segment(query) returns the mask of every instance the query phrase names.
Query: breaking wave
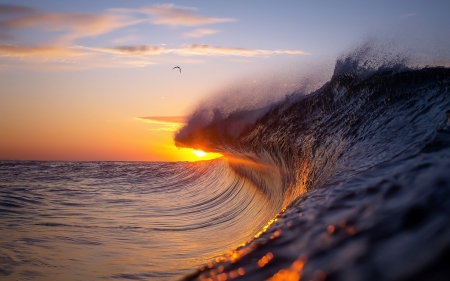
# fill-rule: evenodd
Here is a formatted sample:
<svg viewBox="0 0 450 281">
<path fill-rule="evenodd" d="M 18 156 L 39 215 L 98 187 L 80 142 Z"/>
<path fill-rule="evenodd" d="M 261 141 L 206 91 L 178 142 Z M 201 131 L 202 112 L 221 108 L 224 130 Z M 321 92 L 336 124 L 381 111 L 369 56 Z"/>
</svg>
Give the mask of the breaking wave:
<svg viewBox="0 0 450 281">
<path fill-rule="evenodd" d="M 450 69 L 443 67 L 412 67 L 405 56 L 398 54 L 383 55 L 376 52 L 368 45 L 364 45 L 350 54 L 337 60 L 332 78 L 313 92 L 297 91 L 264 105 L 260 103 L 227 108 L 211 105 L 201 107 L 190 116 L 186 125 L 174 136 L 177 146 L 193 147 L 222 153 L 236 173 L 249 180 L 269 198 L 277 198 L 269 204 L 281 213 L 256 238 L 210 264 L 210 268 L 202 267 L 184 279 L 189 280 L 207 278 L 240 278 L 244 280 L 297 280 L 280 278 L 285 275 L 307 280 L 324 277 L 334 280 L 396 280 L 428 278 L 443 281 L 449 273 L 442 260 L 450 256 L 450 174 Z"/>
</svg>

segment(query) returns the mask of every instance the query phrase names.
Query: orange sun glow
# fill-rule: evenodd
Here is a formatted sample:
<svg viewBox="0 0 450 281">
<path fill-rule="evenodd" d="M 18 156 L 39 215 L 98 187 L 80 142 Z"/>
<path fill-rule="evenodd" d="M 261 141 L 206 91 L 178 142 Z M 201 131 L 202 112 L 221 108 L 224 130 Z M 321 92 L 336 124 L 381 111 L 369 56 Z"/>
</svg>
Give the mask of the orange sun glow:
<svg viewBox="0 0 450 281">
<path fill-rule="evenodd" d="M 206 156 L 207 154 L 207 153 L 201 150 L 198 150 L 194 149 L 193 148 L 192 153 L 198 157 L 201 157 L 199 158 Z"/>
<path fill-rule="evenodd" d="M 190 149 L 191 155 L 193 154 L 194 155 L 192 156 L 197 158 L 195 160 L 193 159 L 190 161 L 195 161 L 208 160 L 209 160 L 224 156 L 222 154 L 213 152 L 205 152 L 201 150 L 195 149 Z M 202 159 L 199 159 L 200 158 Z"/>
</svg>

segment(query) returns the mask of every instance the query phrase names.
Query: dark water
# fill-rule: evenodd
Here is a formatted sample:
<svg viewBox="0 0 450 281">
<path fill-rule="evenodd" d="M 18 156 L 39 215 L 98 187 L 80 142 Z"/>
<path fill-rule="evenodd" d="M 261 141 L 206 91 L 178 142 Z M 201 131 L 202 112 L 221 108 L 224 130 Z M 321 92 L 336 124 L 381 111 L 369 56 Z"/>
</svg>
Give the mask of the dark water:
<svg viewBox="0 0 450 281">
<path fill-rule="evenodd" d="M 336 66 L 335 75 L 320 89 L 308 95 L 294 93 L 282 101 L 259 110 L 235 111 L 228 115 L 212 110 L 212 119 L 200 118 L 205 111 L 193 114 L 190 121 L 175 137 L 179 145 L 219 151 L 225 155 L 224 159 L 194 163 L 142 163 L 0 162 L 0 279 L 5 280 L 101 280 L 129 279 L 137 280 L 450 280 L 450 68 L 414 69 L 398 66 L 359 69 L 351 60 L 341 60 Z"/>
</svg>

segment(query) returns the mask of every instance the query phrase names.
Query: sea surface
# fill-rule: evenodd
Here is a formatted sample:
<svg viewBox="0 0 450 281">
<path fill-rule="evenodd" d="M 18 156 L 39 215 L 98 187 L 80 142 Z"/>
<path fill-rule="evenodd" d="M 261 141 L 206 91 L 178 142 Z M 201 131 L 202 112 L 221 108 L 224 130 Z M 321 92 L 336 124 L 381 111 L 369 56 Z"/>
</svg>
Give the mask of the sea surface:
<svg viewBox="0 0 450 281">
<path fill-rule="evenodd" d="M 12 161 L 0 162 L 0 280 L 175 280 L 226 251 L 236 247 L 252 236 L 254 230 L 262 227 L 269 217 L 276 214 L 276 209 L 267 212 L 266 198 L 254 187 L 229 170 L 227 163 L 222 160 L 192 163 L 80 162 L 20 162 Z"/>
<path fill-rule="evenodd" d="M 177 145 L 221 152 L 224 158 L 193 163 L 79 162 L 30 162 L 0 161 L 0 280 L 357 280 L 450 280 L 450 103 L 450 69 L 443 67 L 412 68 L 400 64 L 363 68 L 356 58 L 348 57 L 337 61 L 333 77 L 321 87 L 310 93 L 295 92 L 280 101 L 259 109 L 241 109 L 225 114 L 216 109 L 195 111 L 175 137 Z"/>
</svg>

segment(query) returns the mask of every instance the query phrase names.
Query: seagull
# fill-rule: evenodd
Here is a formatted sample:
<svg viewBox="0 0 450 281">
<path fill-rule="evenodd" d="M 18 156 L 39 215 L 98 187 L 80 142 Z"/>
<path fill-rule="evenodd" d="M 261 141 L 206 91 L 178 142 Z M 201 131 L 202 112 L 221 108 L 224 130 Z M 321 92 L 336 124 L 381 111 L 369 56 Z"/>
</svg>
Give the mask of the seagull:
<svg viewBox="0 0 450 281">
<path fill-rule="evenodd" d="M 178 68 L 180 71 L 181 74 L 181 68 L 178 66 L 177 66 L 172 69 L 172 70 L 176 68 Z"/>
</svg>

